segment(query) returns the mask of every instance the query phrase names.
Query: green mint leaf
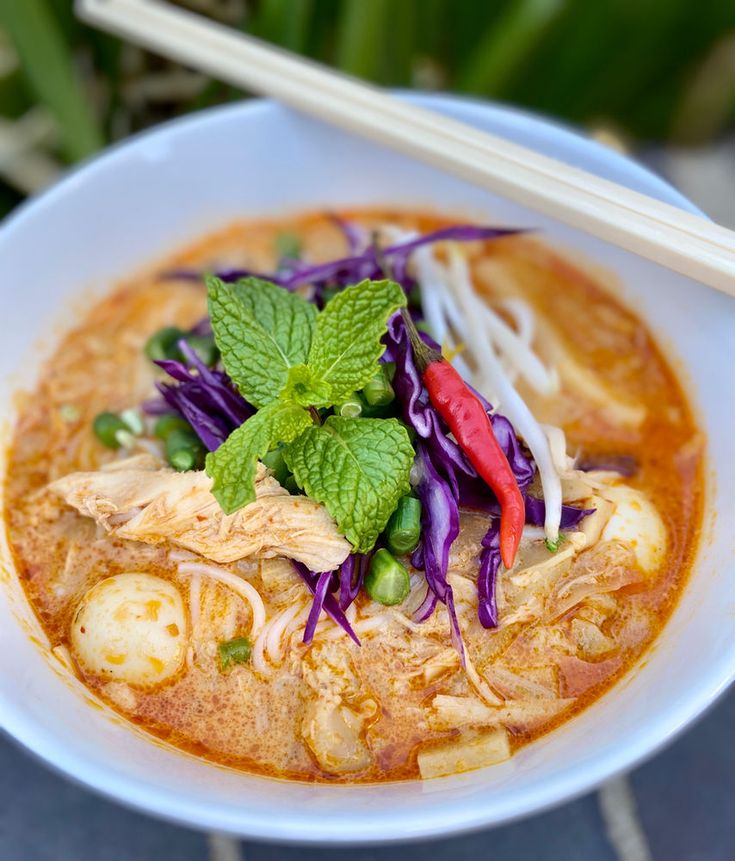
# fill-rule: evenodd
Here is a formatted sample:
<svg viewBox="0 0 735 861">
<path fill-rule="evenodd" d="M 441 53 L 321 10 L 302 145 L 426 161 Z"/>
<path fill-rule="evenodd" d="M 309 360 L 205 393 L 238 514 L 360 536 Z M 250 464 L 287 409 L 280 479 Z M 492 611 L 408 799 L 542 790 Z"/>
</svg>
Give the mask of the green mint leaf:
<svg viewBox="0 0 735 861">
<path fill-rule="evenodd" d="M 293 366 L 289 370 L 286 384 L 281 395 L 282 399 L 291 400 L 303 406 L 325 407 L 332 405 L 332 388 L 330 384 L 316 377 L 310 367 L 303 364 Z"/>
<path fill-rule="evenodd" d="M 289 443 L 312 424 L 312 418 L 304 408 L 292 402 L 278 400 L 262 408 L 231 433 L 227 440 L 215 451 L 207 455 L 205 464 L 206 472 L 213 480 L 212 492 L 226 514 L 231 514 L 255 500 L 255 485 L 256 463 L 279 443 Z"/>
<path fill-rule="evenodd" d="M 365 281 L 345 289 L 336 295 L 319 314 L 307 362 L 315 376 L 331 384 L 333 402 L 338 402 L 362 388 L 378 371 L 378 360 L 385 348 L 380 341 L 385 332 L 388 318 L 407 303 L 404 292 L 396 282 L 386 281 Z"/>
<path fill-rule="evenodd" d="M 400 498 L 410 491 L 409 475 L 415 454 L 404 426 L 395 419 L 367 419 L 330 416 L 322 426 L 311 425 L 284 450 L 284 457 L 296 480 L 309 497 L 323 503 L 341 531 L 359 552 L 369 551 L 385 527 Z"/>
<path fill-rule="evenodd" d="M 275 400 L 286 384 L 289 368 L 305 362 L 310 350 L 317 313 L 315 306 L 301 297 L 269 282 L 254 278 L 244 278 L 235 283 L 226 283 L 215 277 L 208 277 L 207 282 L 210 320 L 225 369 L 246 400 L 259 408 Z"/>
</svg>

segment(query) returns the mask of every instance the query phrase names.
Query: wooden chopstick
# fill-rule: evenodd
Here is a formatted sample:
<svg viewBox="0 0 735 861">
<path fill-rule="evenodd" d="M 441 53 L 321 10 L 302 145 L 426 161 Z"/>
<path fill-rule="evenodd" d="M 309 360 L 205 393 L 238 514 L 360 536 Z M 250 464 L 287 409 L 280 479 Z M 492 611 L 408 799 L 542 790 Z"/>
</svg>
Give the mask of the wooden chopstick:
<svg viewBox="0 0 735 861">
<path fill-rule="evenodd" d="M 157 52 L 244 89 L 272 97 L 296 109 L 428 163 L 729 294 L 735 297 L 735 232 L 702 218 L 465 124 L 396 99 L 385 92 L 268 45 L 229 28 L 158 0 L 77 0 L 79 17 Z"/>
</svg>

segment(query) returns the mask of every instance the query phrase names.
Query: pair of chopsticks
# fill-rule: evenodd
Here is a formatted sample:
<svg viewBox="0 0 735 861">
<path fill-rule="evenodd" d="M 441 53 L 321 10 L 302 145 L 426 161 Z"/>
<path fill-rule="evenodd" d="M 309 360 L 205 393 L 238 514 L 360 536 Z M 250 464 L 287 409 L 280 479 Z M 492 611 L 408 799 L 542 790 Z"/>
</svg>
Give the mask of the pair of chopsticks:
<svg viewBox="0 0 735 861">
<path fill-rule="evenodd" d="M 427 110 L 398 100 L 383 91 L 266 44 L 197 15 L 157 0 L 77 0 L 77 12 L 82 19 L 233 85 L 268 96 L 329 123 L 423 161 L 713 287 L 735 297 L 735 233 L 719 225 L 516 144 Z"/>
</svg>

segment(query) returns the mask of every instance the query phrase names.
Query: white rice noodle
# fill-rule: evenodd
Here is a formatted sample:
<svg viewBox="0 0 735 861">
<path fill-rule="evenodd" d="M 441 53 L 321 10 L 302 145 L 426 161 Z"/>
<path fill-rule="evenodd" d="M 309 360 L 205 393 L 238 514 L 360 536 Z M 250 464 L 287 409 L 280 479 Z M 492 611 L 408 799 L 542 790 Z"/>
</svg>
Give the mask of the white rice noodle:
<svg viewBox="0 0 735 861">
<path fill-rule="evenodd" d="M 190 551 L 179 548 L 171 548 L 168 552 L 168 557 L 170 561 L 176 563 L 192 561 L 197 561 L 200 557 Z"/>
<path fill-rule="evenodd" d="M 302 625 L 305 621 L 310 607 L 299 603 L 294 603 L 270 619 L 263 627 L 253 643 L 251 654 L 251 665 L 256 672 L 263 676 L 269 675 L 271 670 L 271 664 L 277 666 L 282 662 L 286 645 L 291 635 L 294 624 L 301 620 Z"/>
<path fill-rule="evenodd" d="M 499 407 L 525 441 L 538 467 L 546 509 L 545 524 L 545 533 L 548 539 L 555 542 L 558 538 L 562 500 L 560 476 L 555 466 L 548 439 L 542 428 L 506 376 L 483 327 L 483 302 L 474 291 L 465 258 L 454 249 L 451 253 L 451 286 L 464 312 L 467 329 L 466 342 L 474 354 L 479 370 L 479 389 L 488 389 L 495 392 Z"/>
<path fill-rule="evenodd" d="M 465 647 L 465 673 L 470 684 L 479 695 L 485 704 L 492 706 L 500 705 L 502 701 L 491 689 L 487 682 L 478 674 L 471 660 L 468 650 Z"/>
<path fill-rule="evenodd" d="M 270 672 L 270 667 L 265 656 L 265 649 L 270 625 L 277 616 L 270 620 L 255 639 L 252 645 L 250 662 L 253 670 L 261 676 L 267 676 Z"/>
<path fill-rule="evenodd" d="M 512 319 L 516 329 L 518 336 L 525 345 L 530 346 L 536 332 L 535 316 L 534 312 L 529 303 L 519 297 L 509 297 L 501 300 L 497 304 L 509 314 Z"/>
<path fill-rule="evenodd" d="M 234 638 L 237 628 L 238 605 L 236 599 L 230 599 L 228 602 L 228 608 L 223 621 L 222 634 L 224 640 L 228 641 Z"/>
<path fill-rule="evenodd" d="M 384 628 L 393 618 L 387 613 L 383 613 L 362 619 L 356 622 L 353 627 L 358 637 L 362 638 L 371 635 Z"/>
<path fill-rule="evenodd" d="M 261 597 L 257 590 L 249 583 L 226 569 L 214 565 L 194 562 L 187 562 L 179 565 L 178 569 L 181 574 L 199 575 L 208 577 L 226 585 L 250 605 L 252 614 L 251 637 L 256 637 L 265 624 L 266 620 L 265 608 Z"/>
<path fill-rule="evenodd" d="M 544 396 L 551 396 L 557 393 L 559 388 L 559 380 L 555 370 L 547 368 L 531 348 L 530 343 L 523 338 L 510 326 L 483 300 L 477 297 L 476 309 L 486 330 L 484 334 L 485 340 L 489 339 L 508 367 L 509 375 L 522 377 L 535 391 Z M 458 277 L 470 280 L 469 270 L 465 256 L 455 243 L 449 246 L 449 267 L 445 270 L 447 277 L 443 286 L 450 285 L 450 290 L 446 291 L 445 305 L 452 308 L 451 321 L 456 332 L 461 335 L 466 327 L 466 320 L 451 294 L 451 281 Z M 531 309 L 526 305 L 527 315 L 532 315 Z"/>
<path fill-rule="evenodd" d="M 189 592 L 189 604 L 191 620 L 191 638 L 194 643 L 200 639 L 201 620 L 201 576 L 197 574 L 190 577 Z"/>
<path fill-rule="evenodd" d="M 436 341 L 446 350 L 455 350 L 459 347 L 450 328 L 449 323 L 461 322 L 461 316 L 458 312 L 446 287 L 448 273 L 445 267 L 436 259 L 431 245 L 418 248 L 413 254 L 412 261 L 421 290 L 422 305 L 426 320 Z M 457 355 L 451 360 L 454 367 L 464 378 L 471 377 L 471 370 L 461 355 Z"/>
<path fill-rule="evenodd" d="M 574 463 L 573 459 L 568 456 L 566 438 L 565 434 L 562 428 L 551 425 L 541 425 L 548 439 L 553 462 L 559 474 L 562 475 L 572 469 Z"/>
<path fill-rule="evenodd" d="M 392 608 L 387 611 L 390 617 L 399 625 L 414 633 L 421 634 L 422 632 L 422 627 L 420 623 L 414 622 L 402 612 L 394 608 Z"/>
<path fill-rule="evenodd" d="M 303 605 L 295 603 L 273 618 L 269 624 L 263 630 L 260 636 L 265 636 L 266 641 L 265 650 L 268 657 L 272 663 L 277 664 L 282 660 L 283 655 L 284 635 L 290 623 L 303 609 Z"/>
<path fill-rule="evenodd" d="M 461 337 L 467 327 L 462 311 L 447 285 L 452 276 L 452 255 L 457 253 L 455 246 L 450 246 L 450 268 L 446 267 L 436 260 L 433 247 L 427 246 L 414 251 L 413 263 L 422 293 L 422 301 L 427 320 L 437 341 L 450 348 L 457 347 L 456 337 Z M 486 334 L 501 354 L 506 373 L 512 380 L 521 375 L 534 390 L 545 396 L 553 395 L 558 391 L 559 383 L 556 372 L 546 368 L 530 347 L 530 341 L 523 338 L 515 331 L 482 300 L 476 308 L 486 329 Z M 462 356 L 457 356 L 452 362 L 461 375 L 469 380 L 473 374 Z M 532 313 L 526 304 L 524 322 L 526 335 L 529 331 L 528 318 Z"/>
<path fill-rule="evenodd" d="M 513 374 L 524 379 L 533 390 L 545 397 L 553 396 L 559 389 L 559 379 L 555 371 L 547 369 L 538 357 L 510 326 L 505 323 L 485 302 L 480 299 L 477 310 L 492 342 Z M 456 251 L 449 260 L 464 260 Z"/>
</svg>

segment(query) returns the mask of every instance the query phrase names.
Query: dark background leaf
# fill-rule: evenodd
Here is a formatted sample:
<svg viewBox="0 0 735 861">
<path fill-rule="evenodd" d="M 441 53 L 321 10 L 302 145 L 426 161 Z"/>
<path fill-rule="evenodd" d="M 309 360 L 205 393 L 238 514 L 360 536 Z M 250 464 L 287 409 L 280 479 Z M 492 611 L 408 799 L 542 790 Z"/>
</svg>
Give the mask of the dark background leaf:
<svg viewBox="0 0 735 861">
<path fill-rule="evenodd" d="M 285 0 L 190 0 L 178 3 L 269 41 L 383 85 L 456 91 L 511 102 L 589 127 L 611 129 L 636 142 L 698 142 L 730 128 L 735 116 L 735 2 L 727 0 L 567 0 Z M 179 114 L 242 97 L 237 90 L 79 24 L 68 0 L 7 0 L 0 4 L 0 132 L 13 135 L 28 110 L 35 110 L 52 125 L 52 132 L 28 137 L 27 149 L 46 160 L 38 177 L 30 179 L 0 164 L 0 213 L 8 210 L 27 193 L 43 186 L 58 169 L 131 132 Z"/>
</svg>

